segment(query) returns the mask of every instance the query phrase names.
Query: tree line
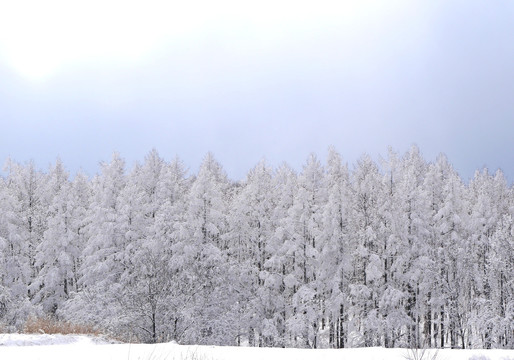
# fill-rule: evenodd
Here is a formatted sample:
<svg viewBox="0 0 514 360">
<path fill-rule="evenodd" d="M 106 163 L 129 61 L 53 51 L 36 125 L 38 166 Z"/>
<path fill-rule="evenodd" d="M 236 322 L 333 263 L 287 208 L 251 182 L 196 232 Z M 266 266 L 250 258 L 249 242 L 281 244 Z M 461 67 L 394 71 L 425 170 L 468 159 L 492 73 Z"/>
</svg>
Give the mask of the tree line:
<svg viewBox="0 0 514 360">
<path fill-rule="evenodd" d="M 391 150 L 378 164 L 365 154 L 350 168 L 332 147 L 323 165 L 313 153 L 298 173 L 285 164 L 274 169 L 261 160 L 241 182 L 230 181 L 218 161 L 208 152 L 197 174 L 190 174 L 178 157 L 168 163 L 154 150 L 129 171 L 117 152 L 108 163 L 102 163 L 100 173 L 91 179 L 80 173 L 71 178 L 59 159 L 45 172 L 36 169 L 33 162 L 22 164 L 8 159 L 0 186 L 0 326 L 9 331 L 20 330 L 28 317 L 46 316 L 95 326 L 116 336 L 150 342 L 174 340 L 183 343 L 291 347 L 334 348 L 366 346 L 413 347 L 514 348 L 514 191 L 500 171 L 493 174 L 481 169 L 465 184 L 443 154 L 433 162 L 425 161 L 416 146 L 400 156 Z"/>
</svg>

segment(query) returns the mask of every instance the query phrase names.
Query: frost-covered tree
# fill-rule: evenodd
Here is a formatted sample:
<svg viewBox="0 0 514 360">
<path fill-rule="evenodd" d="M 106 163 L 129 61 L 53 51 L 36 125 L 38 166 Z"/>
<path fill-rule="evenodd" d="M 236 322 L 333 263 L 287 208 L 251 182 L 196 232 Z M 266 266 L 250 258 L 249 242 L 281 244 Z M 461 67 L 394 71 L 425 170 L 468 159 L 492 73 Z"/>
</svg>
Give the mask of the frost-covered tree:
<svg viewBox="0 0 514 360">
<path fill-rule="evenodd" d="M 380 240 L 380 227 L 379 208 L 383 192 L 381 178 L 378 167 L 369 156 L 365 155 L 359 159 L 355 170 L 352 175 L 352 190 L 353 194 L 350 230 L 352 235 L 350 241 L 352 249 L 352 262 L 353 270 L 350 288 L 351 305 L 349 311 L 349 316 L 352 320 L 348 323 L 349 331 L 354 339 L 353 345 L 360 345 L 369 346 L 376 345 L 380 340 L 378 333 L 380 328 L 379 324 L 380 320 L 378 310 L 379 290 L 383 275 L 383 269 L 380 263 L 380 255 L 383 245 Z"/>
<path fill-rule="evenodd" d="M 125 186 L 126 181 L 125 170 L 125 161 L 115 152 L 110 163 L 102 163 L 102 173 L 93 178 L 91 185 L 92 196 L 86 216 L 88 226 L 83 230 L 87 232 L 87 241 L 82 253 L 82 260 L 80 266 L 80 277 L 78 281 L 81 291 L 75 293 L 67 303 L 63 312 L 67 318 L 73 316 L 75 321 L 89 323 L 120 333 L 120 324 L 126 323 L 127 319 L 118 297 L 123 293 L 123 286 L 120 281 L 126 266 L 124 259 L 124 250 L 127 242 L 123 228 L 123 224 L 120 212 L 120 194 Z"/>
<path fill-rule="evenodd" d="M 270 256 L 266 261 L 264 265 L 267 272 L 273 275 L 273 286 L 268 287 L 267 290 L 276 300 L 276 306 L 281 309 L 275 314 L 276 320 L 275 322 L 278 333 L 275 341 L 276 345 L 284 347 L 293 345 L 296 340 L 290 329 L 287 325 L 287 321 L 295 314 L 296 310 L 294 306 L 292 297 L 296 293 L 297 285 L 296 279 L 293 274 L 295 257 L 292 244 L 291 234 L 289 230 L 288 213 L 293 204 L 297 191 L 297 176 L 291 167 L 286 164 L 282 164 L 276 171 L 272 180 L 271 196 L 274 200 L 274 205 L 271 218 L 272 222 L 272 232 L 268 241 L 266 249 Z"/>
<path fill-rule="evenodd" d="M 506 181 L 499 170 L 493 177 L 485 168 L 482 172 L 477 171 L 469 186 L 469 206 L 470 222 L 468 226 L 469 232 L 469 240 L 464 243 L 466 256 L 463 260 L 466 273 L 469 277 L 467 287 L 472 289 L 468 292 L 466 301 L 468 305 L 466 312 L 468 319 L 468 346 L 474 342 L 478 341 L 476 327 L 483 335 L 481 339 L 484 347 L 488 348 L 492 347 L 494 342 L 499 342 L 506 346 L 505 342 L 506 336 L 504 323 L 505 305 L 502 300 L 503 284 L 502 279 L 504 272 L 497 272 L 496 269 L 501 268 L 502 261 L 498 262 L 498 248 L 499 243 L 503 237 L 494 237 L 505 223 L 503 217 L 508 214 L 508 195 Z M 503 241 L 504 250 L 509 254 L 509 245 Z M 465 336 L 461 336 L 463 343 Z"/>
<path fill-rule="evenodd" d="M 147 156 L 144 163 L 135 167 L 120 195 L 120 212 L 123 231 L 125 235 L 126 245 L 123 250 L 125 269 L 120 280 L 123 287 L 123 296 L 121 300 L 125 313 L 130 321 L 126 326 L 136 331 L 141 340 L 153 342 L 169 338 L 176 340 L 180 337 L 179 328 L 182 315 L 174 305 L 179 301 L 176 289 L 182 289 L 181 279 L 172 265 L 174 261 L 173 245 L 176 237 L 173 223 L 180 221 L 180 217 L 185 208 L 184 199 L 186 190 L 183 170 L 179 160 L 169 167 L 154 149 Z"/>
<path fill-rule="evenodd" d="M 41 241 L 37 246 L 35 260 L 35 264 L 39 271 L 30 289 L 35 294 L 33 301 L 42 305 L 45 312 L 54 314 L 61 305 L 69 296 L 74 280 L 74 258 L 78 255 L 72 253 L 76 244 L 69 243 L 72 238 L 71 220 L 73 216 L 72 209 L 73 205 L 69 200 L 72 192 L 70 183 L 62 162 L 58 159 L 54 166 L 52 166 L 47 176 L 45 194 L 49 206 L 46 216 L 48 224 Z"/>
<path fill-rule="evenodd" d="M 485 339 L 489 342 L 483 345 L 514 349 L 514 248 L 514 222 L 511 214 L 505 214 L 497 221 L 496 228 L 491 240 L 491 250 L 487 264 L 488 283 L 490 284 L 491 297 L 487 304 L 489 318 L 482 317 L 483 321 L 478 324 L 485 325 L 486 331 L 490 338 Z"/>
<path fill-rule="evenodd" d="M 175 251 L 176 247 L 180 247 L 179 238 L 180 224 L 183 224 L 187 205 L 186 201 L 190 185 L 190 181 L 186 178 L 187 172 L 180 159 L 176 158 L 169 164 L 165 163 L 162 167 L 156 189 L 156 198 L 160 200 L 150 232 L 153 236 L 150 243 L 152 251 L 148 251 L 149 263 L 158 271 L 162 271 L 159 286 L 161 291 L 159 295 L 160 314 L 160 331 L 158 335 L 162 338 L 167 338 L 177 341 L 182 341 L 194 318 L 191 312 L 191 304 L 190 300 L 194 293 L 194 285 L 187 277 L 187 273 L 182 271 L 183 261 L 180 251 Z"/>
<path fill-rule="evenodd" d="M 263 160 L 247 174 L 247 178 L 241 189 L 232 201 L 228 217 L 230 231 L 227 235 L 230 239 L 230 247 L 229 251 L 231 268 L 230 275 L 236 285 L 239 330 L 238 341 L 247 333 L 246 337 L 252 345 L 273 346 L 281 343 L 280 334 L 284 322 L 280 315 L 283 309 L 283 300 L 275 295 L 280 291 L 281 281 L 281 273 L 276 273 L 275 269 L 267 267 L 270 256 L 269 242 L 273 232 L 273 221 L 272 216 L 274 208 L 272 181 L 272 170 Z"/>
<path fill-rule="evenodd" d="M 2 178 L 0 181 L 0 324 L 9 329 L 21 325 L 20 320 L 28 314 L 19 314 L 17 310 L 19 304 L 29 305 L 27 295 L 27 283 L 29 271 L 28 260 L 24 254 L 26 242 L 22 241 L 16 234 L 17 227 L 14 227 L 16 203 L 14 195 L 7 185 L 7 181 Z"/>
<path fill-rule="evenodd" d="M 203 161 L 198 174 L 191 186 L 187 201 L 188 206 L 183 221 L 180 225 L 179 238 L 174 250 L 182 263 L 181 271 L 184 271 L 190 284 L 190 302 L 194 305 L 190 311 L 195 315 L 195 321 L 186 332 L 185 337 L 186 341 L 201 343 L 232 343 L 237 336 L 229 325 L 233 320 L 234 315 L 232 306 L 233 296 L 233 288 L 231 283 L 227 281 L 228 265 L 227 257 L 228 253 L 227 224 L 227 213 L 229 181 L 222 167 L 214 158 L 212 154 L 208 152 Z"/>
<path fill-rule="evenodd" d="M 324 310 L 321 327 L 322 331 L 327 325 L 329 328 L 328 346 L 338 348 L 344 348 L 348 342 L 348 328 L 349 288 L 352 269 L 351 264 L 351 259 L 349 219 L 351 208 L 351 187 L 348 167 L 342 163 L 341 156 L 331 147 L 328 154 L 325 183 L 326 193 L 326 202 L 322 208 L 323 213 L 321 237 L 322 241 L 319 268 L 319 277 L 320 291 L 324 299 Z"/>
<path fill-rule="evenodd" d="M 4 255 L 4 274 L 5 292 L 9 299 L 12 310 L 8 316 L 7 324 L 19 329 L 27 317 L 39 313 L 38 308 L 31 302 L 34 298 L 33 284 L 39 270 L 36 261 L 37 247 L 41 243 L 47 224 L 45 203 L 43 195 L 44 181 L 43 174 L 36 169 L 33 162 L 22 165 L 9 159 L 5 167 L 7 174 L 4 185 L 3 220 L 4 231 L 3 246 L 6 251 Z"/>
<path fill-rule="evenodd" d="M 401 346 L 514 348 L 514 249 L 514 191 L 501 172 L 478 171 L 469 183 L 463 182 L 444 154 L 428 164 L 415 146 L 401 156 L 391 150 L 379 166 L 368 156 L 361 157 L 351 172 L 334 149 L 329 150 L 326 166 L 311 154 L 299 174 L 285 164 L 274 170 L 262 160 L 242 182 L 231 182 L 211 153 L 207 154 L 198 172 L 189 176 L 180 159 L 167 162 L 154 150 L 126 173 L 124 160 L 116 153 L 91 180 L 81 173 L 70 179 L 59 159 L 46 173 L 36 169 L 33 163 L 20 164 L 8 159 L 0 184 L 0 324 L 10 330 L 20 330 L 28 316 L 50 316 L 92 325 L 116 335 L 147 342 L 173 340 L 183 343 L 265 346 L 293 346 L 304 347 Z"/>
<path fill-rule="evenodd" d="M 119 195 L 119 225 L 124 238 L 123 246 L 119 250 L 123 265 L 123 270 L 119 279 L 123 296 L 120 299 L 127 321 L 126 326 L 135 331 L 141 340 L 155 342 L 160 337 L 160 326 L 162 322 L 162 302 L 164 301 L 167 284 L 165 261 L 160 254 L 162 247 L 157 241 L 154 231 L 156 215 L 161 201 L 157 197 L 157 188 L 164 162 L 160 157 L 155 149 L 146 156 L 144 164 L 137 164 L 128 176 L 124 187 Z"/>
<path fill-rule="evenodd" d="M 295 312 L 288 321 L 288 325 L 291 332 L 309 347 L 318 347 L 318 338 L 320 329 L 324 300 L 319 275 L 320 252 L 323 246 L 322 228 L 323 214 L 322 207 L 326 200 L 326 196 L 324 180 L 324 169 L 315 155 L 311 154 L 298 177 L 298 191 L 288 212 L 287 223 L 287 228 L 290 239 L 290 246 L 288 250 L 293 254 L 293 266 L 291 275 L 295 277 L 295 281 L 297 285 L 292 299 Z"/>
<path fill-rule="evenodd" d="M 430 324 L 431 320 L 430 298 L 432 275 L 429 270 L 434 265 L 428 254 L 429 222 L 429 214 L 430 202 L 428 194 L 422 185 L 426 170 L 426 163 L 422 158 L 417 147 L 412 147 L 402 160 L 392 185 L 392 216 L 388 219 L 391 226 L 392 241 L 387 245 L 393 248 L 391 253 L 387 255 L 394 260 L 390 263 L 392 288 L 399 290 L 403 294 L 404 302 L 404 312 L 398 312 L 398 320 L 389 314 L 386 315 L 394 322 L 389 324 L 389 329 L 401 325 L 406 327 L 406 336 L 405 343 L 411 346 L 420 347 L 422 343 L 422 329 L 425 336 L 429 336 L 430 330 L 421 328 L 421 321 Z"/>
<path fill-rule="evenodd" d="M 441 347 L 448 343 L 453 348 L 457 346 L 458 333 L 464 331 L 466 319 L 462 317 L 467 313 L 462 309 L 466 306 L 463 297 L 464 293 L 463 280 L 468 280 L 463 267 L 464 262 L 459 260 L 466 258 L 464 244 L 467 234 L 468 215 L 467 211 L 468 207 L 465 187 L 458 175 L 444 156 L 440 156 L 435 165 L 441 181 L 439 191 L 441 192 L 442 202 L 433 220 L 440 252 L 438 259 L 440 266 L 438 277 L 438 283 L 441 292 L 439 298 L 441 310 L 439 318 L 440 323 Z M 447 327 L 447 335 L 443 332 Z"/>
</svg>

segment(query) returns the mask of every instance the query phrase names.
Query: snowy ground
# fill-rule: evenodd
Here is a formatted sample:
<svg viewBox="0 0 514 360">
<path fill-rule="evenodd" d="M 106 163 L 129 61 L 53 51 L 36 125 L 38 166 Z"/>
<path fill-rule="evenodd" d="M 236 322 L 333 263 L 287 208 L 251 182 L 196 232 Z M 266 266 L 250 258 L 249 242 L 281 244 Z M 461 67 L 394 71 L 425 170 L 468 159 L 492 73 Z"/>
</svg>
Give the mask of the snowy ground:
<svg viewBox="0 0 514 360">
<path fill-rule="evenodd" d="M 154 345 L 130 344 L 110 344 L 105 339 L 74 335 L 38 335 L 0 334 L 0 360 L 26 360 L 49 359 L 56 360 L 84 360 L 88 359 L 101 360 L 105 359 L 114 360 L 259 360 L 343 360 L 348 359 L 371 360 L 407 359 L 408 352 L 404 349 L 364 348 L 356 349 L 327 350 L 283 349 L 234 347 L 194 346 L 184 346 L 171 343 Z M 438 351 L 437 360 L 514 360 L 514 350 L 445 350 Z"/>
</svg>

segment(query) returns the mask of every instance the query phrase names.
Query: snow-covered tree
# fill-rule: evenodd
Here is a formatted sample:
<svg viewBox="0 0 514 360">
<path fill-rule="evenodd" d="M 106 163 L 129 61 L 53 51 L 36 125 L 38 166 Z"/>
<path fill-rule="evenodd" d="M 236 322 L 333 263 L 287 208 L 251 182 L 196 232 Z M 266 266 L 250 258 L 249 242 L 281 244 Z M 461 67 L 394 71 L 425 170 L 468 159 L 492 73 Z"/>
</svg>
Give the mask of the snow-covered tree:
<svg viewBox="0 0 514 360">
<path fill-rule="evenodd" d="M 379 324 L 380 320 L 378 310 L 379 293 L 377 291 L 381 282 L 383 270 L 379 263 L 380 255 L 383 245 L 380 241 L 380 225 L 379 210 L 381 198 L 383 191 L 381 178 L 378 167 L 369 156 L 365 155 L 359 159 L 355 170 L 352 175 L 352 190 L 353 194 L 350 230 L 352 235 L 350 241 L 352 249 L 352 260 L 353 272 L 351 282 L 349 286 L 351 303 L 348 316 L 352 319 L 348 325 L 350 334 L 353 338 L 353 345 L 360 345 L 369 346 L 376 345 L 380 338 L 378 334 L 380 328 Z"/>
<path fill-rule="evenodd" d="M 120 324 L 126 323 L 127 319 L 118 297 L 123 293 L 123 286 L 120 281 L 122 275 L 126 268 L 124 260 L 124 250 L 127 244 L 120 212 L 120 194 L 125 186 L 126 181 L 125 170 L 125 161 L 115 152 L 110 163 L 102 163 L 102 173 L 93 178 L 91 185 L 92 194 L 89 208 L 86 217 L 88 226 L 83 230 L 87 232 L 87 242 L 83 250 L 78 284 L 82 290 L 74 295 L 67 301 L 64 311 L 65 317 L 74 317 L 75 321 L 90 323 L 119 333 Z"/>
<path fill-rule="evenodd" d="M 405 303 L 403 312 L 398 313 L 399 320 L 388 314 L 388 318 L 394 322 L 388 324 L 390 329 L 401 325 L 406 327 L 406 336 L 405 343 L 412 347 L 422 347 L 422 334 L 421 322 L 423 321 L 430 326 L 431 319 L 430 298 L 432 273 L 428 272 L 434 264 L 428 253 L 429 249 L 429 220 L 430 198 L 423 185 L 427 165 L 415 145 L 404 157 L 393 181 L 392 198 L 392 215 L 387 222 L 391 224 L 392 241 L 387 245 L 393 252 L 388 252 L 388 256 L 394 260 L 390 262 L 391 275 L 390 279 L 391 289 L 399 290 L 403 295 Z M 430 331 L 425 327 L 422 332 L 429 337 Z"/>
<path fill-rule="evenodd" d="M 233 292 L 232 284 L 227 281 L 228 268 L 227 264 L 228 240 L 225 235 L 228 231 L 226 215 L 228 202 L 227 195 L 230 184 L 226 175 L 220 164 L 215 160 L 212 153 L 208 153 L 203 161 L 198 174 L 191 186 L 187 201 L 188 207 L 185 214 L 184 221 L 180 226 L 178 243 L 174 246 L 175 256 L 181 263 L 181 269 L 187 277 L 190 284 L 190 301 L 194 306 L 191 310 L 196 318 L 194 322 L 184 335 L 186 340 L 200 343 L 230 343 L 235 340 L 236 335 L 229 325 L 233 320 L 234 314 L 232 310 Z"/>
<path fill-rule="evenodd" d="M 73 236 L 71 235 L 72 205 L 69 200 L 71 193 L 71 185 L 62 162 L 58 159 L 47 175 L 45 195 L 49 206 L 46 216 L 48 225 L 36 250 L 35 264 L 39 271 L 30 289 L 35 294 L 33 301 L 42 305 L 45 312 L 55 314 L 57 310 L 68 297 L 74 280 L 74 259 L 77 254 L 72 254 L 74 244 L 69 243 Z"/>
<path fill-rule="evenodd" d="M 325 180 L 326 194 L 326 203 L 322 206 L 323 215 L 321 236 L 322 241 L 319 268 L 319 281 L 324 300 L 324 312 L 321 325 L 322 331 L 328 325 L 329 328 L 328 346 L 338 348 L 344 348 L 348 342 L 348 328 L 349 289 L 351 274 L 351 259 L 349 219 L 351 208 L 351 191 L 348 167 L 342 163 L 341 157 L 334 149 L 330 147 L 327 162 L 327 171 Z"/>
<path fill-rule="evenodd" d="M 283 308 L 283 300 L 275 295 L 280 291 L 281 281 L 281 273 L 276 273 L 275 269 L 266 267 L 270 256 L 269 242 L 273 232 L 273 221 L 272 216 L 274 207 L 272 181 L 273 177 L 272 169 L 262 160 L 257 166 L 248 173 L 247 178 L 241 189 L 233 200 L 229 213 L 229 228 L 230 248 L 229 252 L 231 268 L 230 275 L 237 286 L 236 290 L 237 296 L 239 330 L 238 341 L 242 334 L 248 333 L 246 337 L 252 345 L 267 346 L 273 346 L 281 343 L 280 332 L 284 325 L 281 315 Z"/>
<path fill-rule="evenodd" d="M 323 205 L 326 201 L 326 196 L 324 180 L 324 169 L 315 155 L 311 154 L 298 177 L 298 191 L 288 212 L 287 223 L 287 228 L 290 239 L 290 246 L 288 250 L 293 256 L 293 266 L 291 276 L 294 276 L 297 285 L 292 299 L 295 311 L 293 315 L 288 321 L 290 332 L 303 341 L 306 346 L 317 348 L 318 344 L 318 338 L 322 319 L 323 300 L 322 286 L 319 280 L 319 263 L 321 259 L 320 252 L 323 246 L 322 228 L 323 214 Z"/>
<path fill-rule="evenodd" d="M 293 204 L 298 190 L 297 185 L 297 174 L 286 164 L 282 164 L 277 170 L 272 181 L 272 196 L 274 199 L 274 208 L 272 212 L 273 231 L 267 247 L 270 258 L 266 261 L 265 266 L 266 270 L 274 275 L 276 286 L 267 290 L 275 290 L 274 295 L 279 303 L 281 310 L 277 315 L 277 328 L 278 332 L 277 343 L 280 346 L 289 346 L 294 345 L 296 339 L 287 323 L 290 318 L 294 316 L 296 312 L 296 308 L 293 304 L 293 296 L 296 292 L 298 284 L 294 274 L 295 257 L 291 234 L 289 228 L 288 213 Z"/>
<path fill-rule="evenodd" d="M 43 174 L 36 169 L 33 162 L 22 165 L 9 159 L 5 167 L 7 174 L 4 185 L 3 218 L 4 233 L 3 237 L 4 259 L 3 279 L 5 284 L 5 294 L 9 297 L 12 311 L 8 315 L 7 324 L 20 329 L 27 317 L 39 313 L 38 307 L 31 303 L 34 297 L 34 293 L 31 289 L 39 270 L 36 264 L 36 249 L 41 242 L 47 224 L 45 203 L 43 196 L 44 181 Z"/>
<path fill-rule="evenodd" d="M 206 155 L 197 174 L 189 176 L 183 163 L 178 158 L 168 163 L 154 150 L 126 173 L 124 160 L 116 153 L 91 180 L 81 173 L 70 179 L 60 159 L 45 173 L 36 169 L 33 163 L 20 164 L 8 159 L 0 184 L 0 324 L 11 331 L 20 330 L 28 317 L 46 315 L 95 326 L 116 335 L 148 342 L 173 340 L 184 343 L 265 346 L 332 347 L 377 346 L 514 348 L 514 225 L 514 191 L 501 172 L 477 171 L 470 183 L 463 182 L 444 154 L 428 164 L 415 146 L 401 156 L 391 150 L 379 166 L 367 155 L 361 157 L 351 172 L 334 149 L 329 149 L 326 166 L 311 154 L 299 174 L 285 164 L 274 170 L 261 160 L 242 182 L 231 182 L 211 153 Z"/>
</svg>

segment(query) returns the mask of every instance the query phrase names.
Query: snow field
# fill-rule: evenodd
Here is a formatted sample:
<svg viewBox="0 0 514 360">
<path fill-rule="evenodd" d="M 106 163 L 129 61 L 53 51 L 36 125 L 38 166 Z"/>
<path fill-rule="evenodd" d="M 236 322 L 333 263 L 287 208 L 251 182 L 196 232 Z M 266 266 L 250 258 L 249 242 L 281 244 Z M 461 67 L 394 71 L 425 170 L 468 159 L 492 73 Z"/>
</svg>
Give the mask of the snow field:
<svg viewBox="0 0 514 360">
<path fill-rule="evenodd" d="M 381 360 L 408 359 L 409 351 L 405 349 L 365 348 L 341 349 L 294 349 L 268 348 L 179 345 L 175 343 L 167 343 L 151 345 L 147 344 L 110 344 L 104 339 L 78 335 L 36 335 L 14 334 L 0 334 L 0 360 L 7 360 L 101 360 L 264 360 L 345 360 L 349 359 L 364 360 Z M 457 350 L 443 349 L 437 353 L 437 360 L 514 360 L 514 350 Z M 424 359 L 430 359 L 429 355 L 434 354 L 436 350 L 428 350 Z"/>
</svg>

